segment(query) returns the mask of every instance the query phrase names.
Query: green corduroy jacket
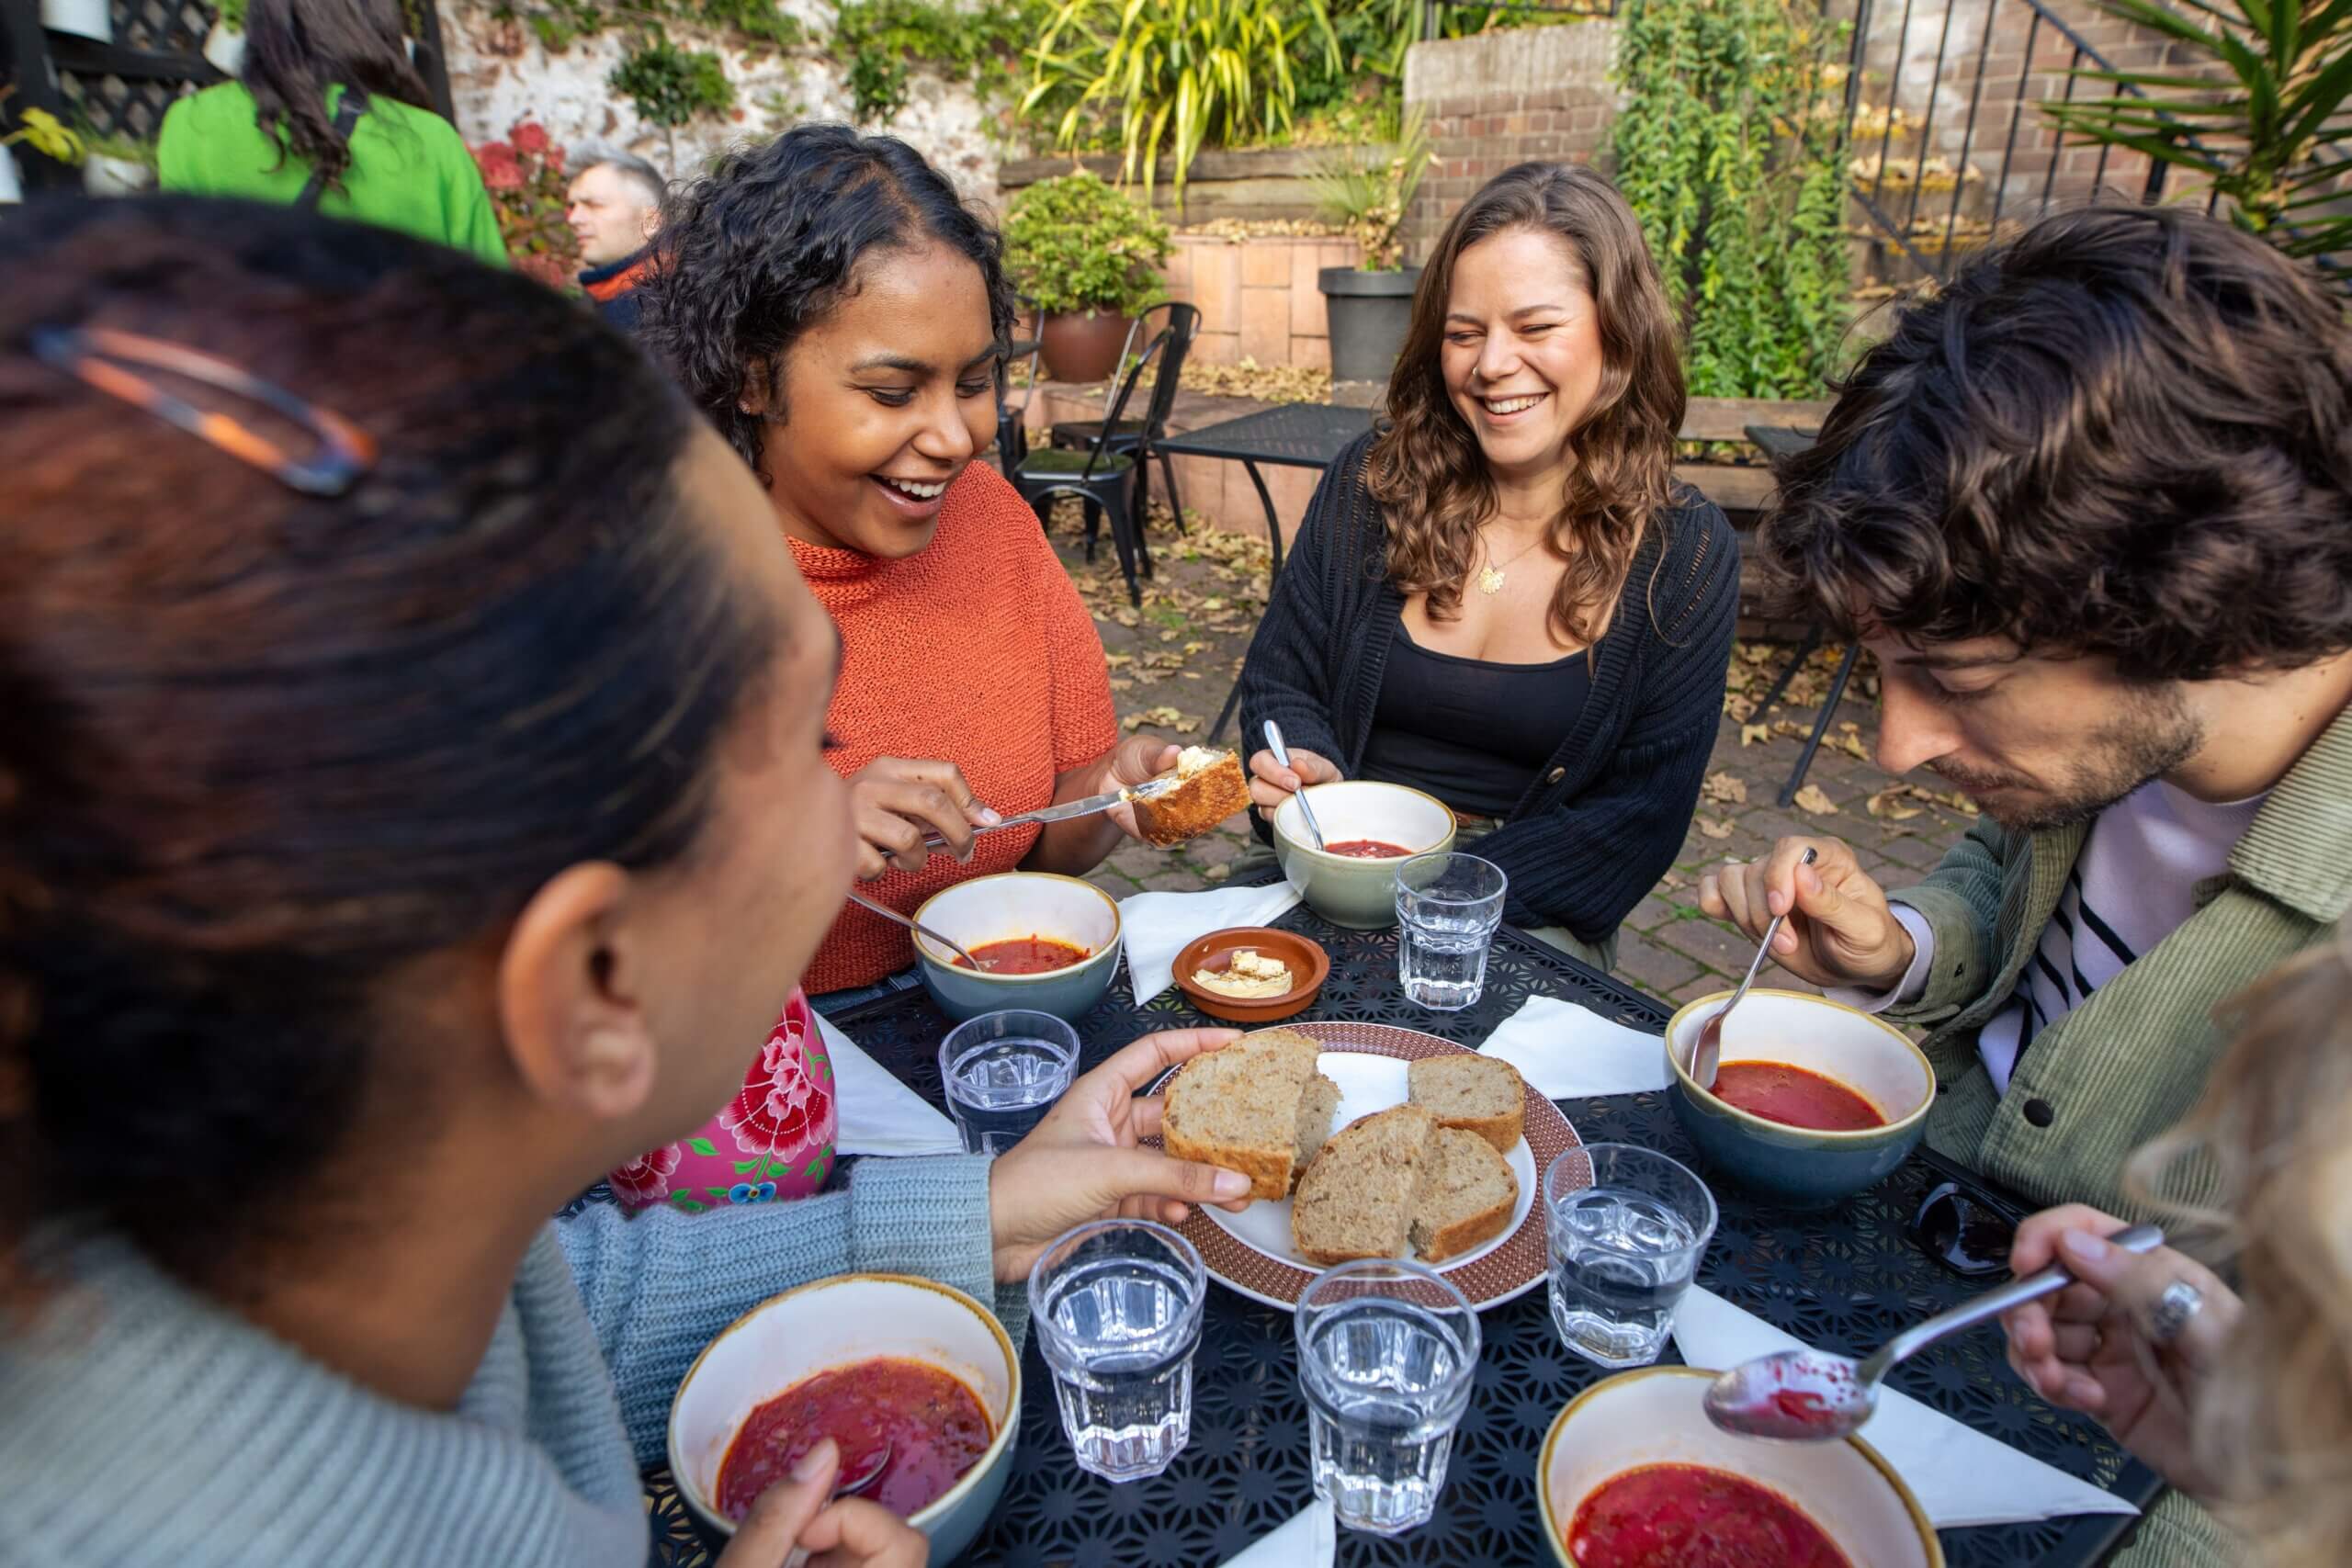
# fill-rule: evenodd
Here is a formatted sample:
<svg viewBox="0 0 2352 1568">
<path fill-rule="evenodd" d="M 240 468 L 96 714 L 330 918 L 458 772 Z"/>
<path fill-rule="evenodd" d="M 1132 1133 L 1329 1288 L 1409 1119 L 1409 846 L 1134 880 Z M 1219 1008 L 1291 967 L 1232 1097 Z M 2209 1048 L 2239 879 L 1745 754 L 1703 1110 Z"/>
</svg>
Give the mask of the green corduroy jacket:
<svg viewBox="0 0 2352 1568">
<path fill-rule="evenodd" d="M 2060 898 L 2087 831 L 2086 825 L 2018 834 L 1981 819 L 1921 885 L 1888 896 L 1918 910 L 1934 932 L 1933 961 L 1923 995 L 1888 1016 L 1930 1030 L 1923 1043 L 1939 1080 L 1927 1136 L 1937 1148 L 2040 1203 L 2083 1201 L 2124 1217 L 2141 1217 L 2122 1191 L 2122 1168 L 2134 1149 L 2178 1122 L 2200 1095 L 2227 1038 L 2213 1018 L 2216 1006 L 2294 953 L 2338 931 L 2352 899 L 2352 709 L 2346 710 L 2280 781 L 2231 854 L 2228 870 L 2197 886 L 2197 910 L 2183 925 L 2030 1042 L 2005 1095 L 1996 1096 L 1975 1047 L 1979 1028 L 2008 1001 Z M 2151 1511 L 2112 1568 L 2230 1568 L 2245 1561 L 2242 1549 L 2196 1504 L 2169 1493 Z M 2196 1202 L 2212 1194 L 2194 1165 L 2184 1165 L 2167 1196 Z"/>
</svg>

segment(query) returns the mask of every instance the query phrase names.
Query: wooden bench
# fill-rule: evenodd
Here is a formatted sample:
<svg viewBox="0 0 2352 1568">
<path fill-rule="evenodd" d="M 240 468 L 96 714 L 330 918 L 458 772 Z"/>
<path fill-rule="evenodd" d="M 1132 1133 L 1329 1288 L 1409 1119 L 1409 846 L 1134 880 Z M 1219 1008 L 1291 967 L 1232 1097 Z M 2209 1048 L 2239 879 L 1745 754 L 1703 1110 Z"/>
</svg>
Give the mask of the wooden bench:
<svg viewBox="0 0 2352 1568">
<path fill-rule="evenodd" d="M 1684 441 L 1747 443 L 1746 427 L 1754 424 L 1818 428 L 1832 406 L 1831 401 L 1693 398 L 1689 401 L 1679 436 Z M 1676 464 L 1675 475 L 1730 513 L 1735 524 L 1748 522 L 1769 503 L 1774 489 L 1770 467 L 1693 461 Z"/>
</svg>

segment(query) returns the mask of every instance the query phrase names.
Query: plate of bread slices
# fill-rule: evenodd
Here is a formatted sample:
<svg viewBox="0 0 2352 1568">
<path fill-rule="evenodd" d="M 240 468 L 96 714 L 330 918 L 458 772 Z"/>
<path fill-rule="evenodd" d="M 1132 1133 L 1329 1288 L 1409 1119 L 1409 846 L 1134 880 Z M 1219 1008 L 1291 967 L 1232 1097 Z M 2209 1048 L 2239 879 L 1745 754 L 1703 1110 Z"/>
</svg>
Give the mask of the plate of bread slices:
<svg viewBox="0 0 2352 1568">
<path fill-rule="evenodd" d="M 1202 1207 L 1182 1227 L 1214 1276 L 1238 1293 L 1287 1308 L 1321 1269 L 1360 1258 L 1415 1258 L 1448 1276 L 1479 1309 L 1512 1299 L 1544 1280 L 1547 1264 L 1545 1224 L 1535 1201 L 1542 1170 L 1579 1139 L 1558 1108 L 1528 1087 L 1511 1066 L 1419 1031 L 1386 1025 L 1314 1021 L 1260 1031 L 1184 1065 L 1164 1085 L 1163 1141 L 1170 1154 L 1250 1175 L 1253 1201 L 1238 1213 Z"/>
</svg>

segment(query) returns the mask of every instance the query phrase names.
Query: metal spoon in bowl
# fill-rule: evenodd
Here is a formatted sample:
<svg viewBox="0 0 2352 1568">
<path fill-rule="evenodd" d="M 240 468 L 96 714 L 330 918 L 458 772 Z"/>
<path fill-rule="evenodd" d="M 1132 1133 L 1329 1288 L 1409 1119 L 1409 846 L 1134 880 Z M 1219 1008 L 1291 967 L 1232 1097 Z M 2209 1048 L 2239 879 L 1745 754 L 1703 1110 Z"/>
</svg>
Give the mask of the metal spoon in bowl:
<svg viewBox="0 0 2352 1568">
<path fill-rule="evenodd" d="M 1293 766 L 1282 732 L 1275 721 L 1268 720 L 1263 727 L 1269 749 L 1277 763 L 1286 769 Z M 1306 797 L 1306 790 L 1303 784 L 1295 796 L 1315 849 L 1321 851 L 1326 848 L 1325 838 Z"/>
<path fill-rule="evenodd" d="M 1713 1090 L 1720 1059 L 1723 1024 L 1732 1011 L 1747 994 L 1786 915 L 1776 915 L 1769 923 L 1757 953 L 1740 985 L 1727 1003 L 1709 1017 L 1693 1046 L 1690 1067 L 1690 1076 L 1702 1089 Z M 1804 852 L 1800 864 L 1813 864 L 1817 858 L 1815 849 L 1808 847 Z"/>
<path fill-rule="evenodd" d="M 993 961 L 981 961 L 959 944 L 931 928 L 922 925 L 910 918 L 852 892 L 847 895 L 850 901 L 869 911 L 904 926 L 951 950 L 975 970 L 992 971 Z"/>
<path fill-rule="evenodd" d="M 1894 1366 L 1944 1338 L 1994 1318 L 2012 1308 L 2063 1290 L 2075 1277 L 2055 1264 L 1931 1318 L 1902 1333 L 1860 1363 L 1838 1354 L 1810 1348 L 1783 1350 L 1753 1359 L 1717 1375 L 1702 1400 L 1708 1417 L 1719 1428 L 1739 1435 L 1798 1441 L 1835 1441 L 1860 1429 L 1875 1411 L 1880 1382 Z M 2107 1238 L 2111 1245 L 2142 1254 L 2162 1244 L 2164 1235 L 2157 1227 L 2141 1224 Z"/>
</svg>

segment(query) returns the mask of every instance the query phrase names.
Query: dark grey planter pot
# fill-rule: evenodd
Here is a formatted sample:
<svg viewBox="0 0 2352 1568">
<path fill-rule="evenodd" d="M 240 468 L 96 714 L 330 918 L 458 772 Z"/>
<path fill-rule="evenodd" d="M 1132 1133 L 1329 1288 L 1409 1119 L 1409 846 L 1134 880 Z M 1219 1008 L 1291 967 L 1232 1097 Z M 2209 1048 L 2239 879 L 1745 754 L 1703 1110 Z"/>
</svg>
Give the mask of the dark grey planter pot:
<svg viewBox="0 0 2352 1568">
<path fill-rule="evenodd" d="M 1405 339 L 1414 294 L 1422 270 L 1416 265 L 1395 271 L 1371 271 L 1344 267 L 1318 269 L 1318 288 L 1326 299 L 1332 375 L 1335 380 L 1386 382 Z"/>
</svg>

